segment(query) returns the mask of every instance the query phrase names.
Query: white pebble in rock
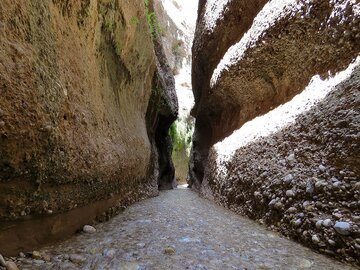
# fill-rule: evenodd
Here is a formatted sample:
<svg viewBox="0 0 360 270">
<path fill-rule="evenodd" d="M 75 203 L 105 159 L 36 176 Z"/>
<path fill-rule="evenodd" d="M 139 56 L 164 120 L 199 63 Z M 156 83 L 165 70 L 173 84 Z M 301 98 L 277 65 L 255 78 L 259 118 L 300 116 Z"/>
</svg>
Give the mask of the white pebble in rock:
<svg viewBox="0 0 360 270">
<path fill-rule="evenodd" d="M 308 183 L 307 181 L 306 188 L 306 194 L 312 195 L 314 192 L 314 183 L 310 181 Z"/>
<path fill-rule="evenodd" d="M 3 256 L 0 254 L 0 266 L 5 267 L 6 263 L 6 262 Z"/>
<path fill-rule="evenodd" d="M 318 167 L 321 172 L 325 172 L 326 171 L 326 167 L 322 165 L 318 165 L 320 166 Z"/>
<path fill-rule="evenodd" d="M 296 195 L 295 194 L 293 190 L 287 190 L 286 193 L 287 198 L 288 197 L 292 197 Z"/>
<path fill-rule="evenodd" d="M 295 161 L 295 154 L 293 153 L 291 154 L 286 158 L 287 160 L 287 161 L 291 162 Z"/>
<path fill-rule="evenodd" d="M 336 244 L 336 242 L 334 240 L 330 239 L 329 238 L 328 242 L 330 245 L 335 246 Z"/>
<path fill-rule="evenodd" d="M 276 199 L 272 199 L 269 203 L 269 204 L 267 205 L 272 206 L 278 201 Z"/>
<path fill-rule="evenodd" d="M 334 226 L 335 231 L 342 235 L 349 235 L 350 233 L 350 229 L 351 227 L 349 223 L 347 222 L 336 222 Z"/>
<path fill-rule="evenodd" d="M 289 174 L 284 177 L 284 182 L 286 183 L 290 183 L 293 179 L 293 175 L 291 174 Z"/>
<path fill-rule="evenodd" d="M 14 262 L 10 261 L 6 262 L 5 266 L 6 270 L 19 270 L 17 266 Z"/>
<path fill-rule="evenodd" d="M 288 210 L 289 213 L 294 213 L 298 210 L 294 207 L 290 207 Z"/>
<path fill-rule="evenodd" d="M 332 226 L 333 224 L 332 220 L 330 219 L 325 219 L 322 224 L 323 224 L 323 226 L 328 228 Z"/>
<path fill-rule="evenodd" d="M 93 226 L 87 225 L 86 224 L 83 228 L 83 231 L 86 233 L 95 233 L 96 231 L 96 230 Z"/>
<path fill-rule="evenodd" d="M 319 237 L 317 235 L 313 235 L 312 237 L 312 241 L 314 244 L 318 244 L 320 241 Z"/>
<path fill-rule="evenodd" d="M 86 261 L 86 258 L 84 256 L 77 254 L 73 254 L 69 256 L 71 257 L 69 258 L 71 262 L 76 263 L 82 263 Z"/>
<path fill-rule="evenodd" d="M 316 227 L 316 228 L 320 229 L 323 224 L 323 220 L 318 220 L 315 225 Z"/>
<path fill-rule="evenodd" d="M 43 260 L 33 260 L 33 263 L 36 264 L 41 265 L 39 264 L 43 264 L 46 262 Z"/>
<path fill-rule="evenodd" d="M 116 253 L 115 249 L 105 249 L 103 252 L 103 256 L 105 257 L 112 258 L 114 257 Z"/>
<path fill-rule="evenodd" d="M 299 227 L 302 223 L 302 220 L 300 219 L 298 219 L 293 222 L 293 223 L 295 227 Z"/>
</svg>

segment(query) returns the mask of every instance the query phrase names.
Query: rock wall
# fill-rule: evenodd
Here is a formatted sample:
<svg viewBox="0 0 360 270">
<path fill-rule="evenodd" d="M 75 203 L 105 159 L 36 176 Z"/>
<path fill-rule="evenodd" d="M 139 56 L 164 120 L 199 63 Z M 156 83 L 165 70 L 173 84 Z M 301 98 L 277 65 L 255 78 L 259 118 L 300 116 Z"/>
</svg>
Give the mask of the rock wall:
<svg viewBox="0 0 360 270">
<path fill-rule="evenodd" d="M 324 101 L 311 111 L 300 116 L 294 124 L 274 134 L 242 147 L 226 162 L 219 164 L 218 153 L 212 146 L 229 135 L 248 121 L 267 112 L 291 99 L 308 85 L 312 77 L 317 74 L 326 78 L 348 67 L 360 52 L 359 15 L 356 2 L 348 1 L 257 1 L 250 5 L 245 1 L 224 1 L 219 12 L 219 3 L 208 1 L 200 1 L 196 34 L 193 49 L 193 87 L 196 103 L 192 113 L 196 118 L 196 123 L 189 172 L 189 184 L 204 196 L 241 214 L 246 215 L 300 242 L 324 253 L 359 265 L 359 178 L 359 120 L 359 67 L 355 69 L 351 78 L 336 87 Z"/>
<path fill-rule="evenodd" d="M 201 194 L 238 213 L 249 217 L 293 239 L 330 256 L 360 265 L 360 150 L 359 146 L 360 136 L 360 66 L 357 66 L 351 77 L 346 81 L 340 84 L 318 105 L 298 118 L 295 123 L 267 137 L 261 138 L 239 149 L 228 162 L 221 163 L 217 162 L 217 152 L 213 148 L 207 163 L 204 180 L 201 187 Z"/>
<path fill-rule="evenodd" d="M 344 69 L 360 51 L 358 19 L 359 15 L 356 10 L 356 4 L 350 1 L 288 1 L 259 1 L 250 4 L 246 1 L 225 1 L 221 12 L 216 13 L 218 6 L 215 1 L 199 1 L 199 14 L 193 49 L 193 89 L 196 103 L 192 113 L 196 120 L 190 169 L 190 183 L 199 188 L 204 174 L 204 162 L 212 145 L 227 136 L 246 122 L 289 100 L 295 95 L 303 90 L 314 74 L 328 75 Z"/>
<path fill-rule="evenodd" d="M 173 77 L 167 68 L 156 38 L 151 37 L 147 16 L 152 4 L 147 8 L 142 0 L 128 2 L 116 0 L 93 0 L 11 1 L 5 0 L 0 2 L 0 224 L 0 249 L 2 253 L 13 254 L 20 249 L 33 248 L 42 243 L 66 237 L 85 224 L 95 219 L 106 219 L 128 204 L 142 198 L 156 195 L 159 186 L 172 187 L 174 170 L 168 153 L 171 143 L 164 131 L 177 116 L 177 100 L 173 93 Z M 149 113 L 157 110 L 160 100 L 153 100 L 154 91 L 165 97 L 161 101 L 164 106 L 161 113 Z"/>
</svg>

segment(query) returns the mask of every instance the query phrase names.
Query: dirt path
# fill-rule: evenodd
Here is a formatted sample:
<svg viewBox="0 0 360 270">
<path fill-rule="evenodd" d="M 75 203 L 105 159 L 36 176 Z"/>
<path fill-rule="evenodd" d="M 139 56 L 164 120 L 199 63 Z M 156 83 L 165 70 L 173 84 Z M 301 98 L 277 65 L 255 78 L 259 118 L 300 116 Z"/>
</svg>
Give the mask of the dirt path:
<svg viewBox="0 0 360 270">
<path fill-rule="evenodd" d="M 21 269 L 153 269 L 318 269 L 353 269 L 347 266 L 315 253 L 300 245 L 279 236 L 267 230 L 250 220 L 239 216 L 200 197 L 189 189 L 177 189 L 172 191 L 161 192 L 160 196 L 135 204 L 109 222 L 97 225 L 97 231 L 93 234 L 80 234 L 58 245 L 41 250 L 41 253 L 49 255 L 50 262 L 39 260 L 22 259 Z"/>
</svg>

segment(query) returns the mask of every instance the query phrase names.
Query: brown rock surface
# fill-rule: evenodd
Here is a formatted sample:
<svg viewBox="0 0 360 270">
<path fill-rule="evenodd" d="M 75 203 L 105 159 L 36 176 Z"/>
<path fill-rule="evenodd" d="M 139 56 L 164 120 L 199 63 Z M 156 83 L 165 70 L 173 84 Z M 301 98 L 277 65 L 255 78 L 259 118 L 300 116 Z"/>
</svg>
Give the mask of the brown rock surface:
<svg viewBox="0 0 360 270">
<path fill-rule="evenodd" d="M 220 204 L 238 213 L 259 221 L 273 229 L 327 255 L 359 265 L 360 252 L 358 245 L 360 234 L 360 192 L 359 188 L 360 170 L 360 144 L 360 66 L 357 66 L 351 77 L 339 85 L 318 105 L 298 118 L 295 123 L 274 134 L 257 140 L 237 150 L 233 158 L 221 165 L 227 169 L 227 173 L 223 174 L 216 161 L 216 152 L 211 150 L 201 191 L 205 197 L 213 199 Z"/>
<path fill-rule="evenodd" d="M 355 13 L 352 7 L 355 3 L 350 4 L 333 16 L 330 16 L 334 10 L 334 5 L 341 1 L 329 2 L 330 1 L 311 1 L 300 9 L 286 16 L 278 18 L 275 23 L 268 26 L 259 39 L 252 46 L 245 49 L 244 55 L 238 62 L 222 72 L 215 84 L 211 88 L 210 81 L 214 70 L 228 49 L 243 37 L 245 32 L 251 27 L 254 18 L 267 1 L 256 1 L 250 5 L 245 1 L 229 1 L 223 17 L 218 20 L 214 29 L 206 33 L 205 1 L 200 2 L 199 15 L 193 50 L 193 89 L 196 103 L 192 113 L 196 118 L 196 123 L 190 169 L 190 183 L 198 187 L 201 183 L 204 171 L 204 162 L 208 155 L 208 150 L 213 144 L 227 136 L 234 130 L 253 118 L 264 113 L 285 102 L 304 89 L 313 75 L 318 74 L 325 76 L 345 68 L 360 51 L 359 15 Z M 239 31 L 235 22 L 241 22 L 242 27 Z"/>
<path fill-rule="evenodd" d="M 177 116 L 177 102 L 173 92 L 173 78 L 166 68 L 166 61 L 155 50 L 146 18 L 146 9 L 142 0 L 128 2 L 103 0 L 73 1 L 58 0 L 48 1 L 13 1 L 5 0 L 0 3 L 0 221 L 0 250 L 6 254 L 13 253 L 19 248 L 29 248 L 53 239 L 63 238 L 94 219 L 106 219 L 124 206 L 139 199 L 157 194 L 158 184 L 173 182 L 173 168 L 168 153 L 171 143 L 163 132 Z M 167 98 L 163 99 L 164 107 L 162 114 L 148 116 L 148 112 L 157 108 L 159 104 L 149 102 L 154 89 Z M 158 78 L 163 84 L 158 88 L 153 78 Z M 154 139 L 161 141 L 164 149 L 160 149 Z M 138 17 L 138 24 L 131 23 Z M 159 167 L 167 173 L 158 172 Z"/>
</svg>

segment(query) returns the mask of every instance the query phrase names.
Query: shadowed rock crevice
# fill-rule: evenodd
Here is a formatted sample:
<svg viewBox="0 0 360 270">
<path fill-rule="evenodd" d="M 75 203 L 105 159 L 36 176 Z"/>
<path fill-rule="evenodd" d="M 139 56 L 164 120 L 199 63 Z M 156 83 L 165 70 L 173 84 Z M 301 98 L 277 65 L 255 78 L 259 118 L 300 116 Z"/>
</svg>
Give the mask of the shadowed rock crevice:
<svg viewBox="0 0 360 270">
<path fill-rule="evenodd" d="M 156 71 L 152 81 L 152 92 L 147 113 L 147 125 L 150 132 L 148 136 L 154 140 L 157 148 L 158 154 L 159 173 L 158 184 L 159 190 L 171 189 L 176 187 L 175 170 L 172 160 L 172 142 L 168 131 L 172 123 L 177 119 L 178 113 L 178 103 L 175 88 L 175 80 L 164 51 L 163 45 L 158 31 L 154 30 L 152 34 L 154 47 L 156 56 Z M 154 12 L 154 1 L 149 1 L 149 13 Z M 153 24 L 153 29 L 156 29 L 155 20 L 153 20 L 149 23 Z"/>
</svg>

